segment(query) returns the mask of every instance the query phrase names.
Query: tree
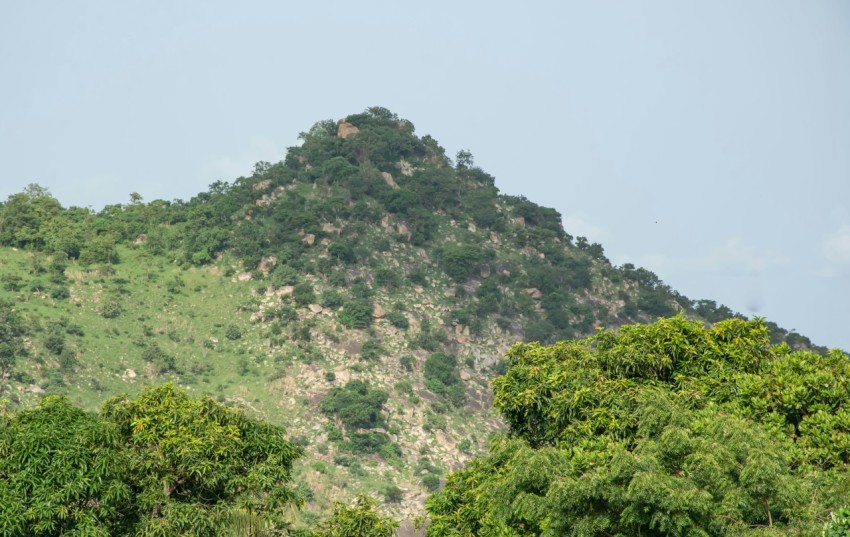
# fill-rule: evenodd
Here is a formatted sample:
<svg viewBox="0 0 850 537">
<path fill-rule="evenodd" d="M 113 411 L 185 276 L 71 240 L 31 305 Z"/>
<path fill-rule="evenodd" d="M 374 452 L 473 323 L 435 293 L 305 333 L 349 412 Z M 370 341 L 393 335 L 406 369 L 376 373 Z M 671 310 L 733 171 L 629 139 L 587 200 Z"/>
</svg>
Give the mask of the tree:
<svg viewBox="0 0 850 537">
<path fill-rule="evenodd" d="M 359 495 L 351 508 L 341 503 L 335 503 L 333 514 L 323 523 L 315 534 L 316 537 L 392 537 L 396 535 L 396 529 L 400 524 L 391 517 L 380 515 L 376 510 L 377 501 L 367 496 Z"/>
<path fill-rule="evenodd" d="M 5 300 L 0 300 L 0 378 L 10 373 L 14 367 L 18 357 L 22 356 L 26 354 L 26 349 L 23 338 L 29 331 L 28 327 L 24 320 L 16 310 L 13 303 Z"/>
<path fill-rule="evenodd" d="M 328 415 L 337 416 L 347 428 L 353 429 L 378 427 L 384 425 L 384 419 L 381 413 L 384 405 L 388 399 L 388 395 L 385 391 L 372 388 L 365 382 L 358 380 L 351 380 L 343 388 L 332 388 L 322 402 L 321 407 L 322 412 Z"/>
<path fill-rule="evenodd" d="M 62 397 L 46 397 L 35 409 L 22 411 L 14 416 L 0 419 L 0 536 L 20 535 L 43 536 L 76 535 L 104 536 L 125 534 L 133 520 L 132 491 L 128 483 L 130 468 L 121 439 L 113 425 L 75 407 Z"/>
<path fill-rule="evenodd" d="M 678 316 L 648 325 L 623 326 L 618 332 L 602 331 L 590 338 L 547 346 L 518 344 L 508 352 L 508 372 L 494 380 L 494 404 L 510 427 L 510 434 L 497 437 L 490 445 L 490 455 L 449 476 L 444 490 L 430 497 L 426 505 L 432 520 L 427 533 L 432 537 L 465 535 L 496 536 L 702 535 L 723 536 L 757 532 L 761 535 L 816 534 L 826 521 L 825 515 L 845 503 L 850 445 L 850 356 L 835 350 L 825 355 L 791 351 L 787 345 L 770 347 L 765 322 L 734 319 L 707 328 Z"/>
<path fill-rule="evenodd" d="M 214 536 L 227 524 L 235 512 L 245 511 L 278 526 L 285 526 L 284 508 L 297 502 L 297 496 L 290 486 L 293 461 L 302 454 L 302 449 L 286 441 L 282 428 L 250 419 L 241 412 L 224 406 L 208 398 L 194 398 L 170 384 L 146 389 L 135 399 L 121 397 L 106 401 L 101 414 L 115 426 L 128 450 L 128 461 L 132 468 L 129 484 L 135 496 L 138 521 L 135 528 L 140 535 L 185 534 Z"/>
</svg>

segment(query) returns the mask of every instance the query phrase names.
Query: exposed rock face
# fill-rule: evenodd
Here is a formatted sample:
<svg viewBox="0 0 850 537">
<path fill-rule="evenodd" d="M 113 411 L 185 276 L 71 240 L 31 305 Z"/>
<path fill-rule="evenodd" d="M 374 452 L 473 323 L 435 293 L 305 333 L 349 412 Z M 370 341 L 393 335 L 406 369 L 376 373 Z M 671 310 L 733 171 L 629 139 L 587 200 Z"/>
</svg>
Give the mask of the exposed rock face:
<svg viewBox="0 0 850 537">
<path fill-rule="evenodd" d="M 339 237 L 341 229 L 337 227 L 330 223 L 325 222 L 327 223 L 323 223 L 322 228 L 323 232 L 327 233 L 334 234 Z"/>
<path fill-rule="evenodd" d="M 385 317 L 386 313 L 384 309 L 379 305 L 375 304 L 373 308 L 372 316 L 376 319 L 381 319 Z"/>
<path fill-rule="evenodd" d="M 399 187 L 395 182 L 392 176 L 389 172 L 381 172 L 381 174 L 386 183 L 394 190 L 398 190 L 400 188 Z"/>
<path fill-rule="evenodd" d="M 275 265 L 277 261 L 276 256 L 268 256 L 262 258 L 258 267 L 260 271 L 267 275 Z"/>
<path fill-rule="evenodd" d="M 270 186 L 271 182 L 270 180 L 265 180 L 257 182 L 253 186 L 253 190 L 264 190 L 268 188 Z"/>
<path fill-rule="evenodd" d="M 539 300 L 542 298 L 542 294 L 540 290 L 536 288 L 528 288 L 524 291 L 535 300 Z"/>
<path fill-rule="evenodd" d="M 312 246 L 315 242 L 315 235 L 313 234 L 306 234 L 302 240 L 305 243 L 309 246 Z"/>
<path fill-rule="evenodd" d="M 338 133 L 337 135 L 341 138 L 347 138 L 355 135 L 360 131 L 357 127 L 351 124 L 346 121 L 347 117 L 338 121 Z"/>
<path fill-rule="evenodd" d="M 409 176 L 413 176 L 413 168 L 410 163 L 403 159 L 401 159 L 396 165 L 399 169 L 402 175 Z"/>
</svg>

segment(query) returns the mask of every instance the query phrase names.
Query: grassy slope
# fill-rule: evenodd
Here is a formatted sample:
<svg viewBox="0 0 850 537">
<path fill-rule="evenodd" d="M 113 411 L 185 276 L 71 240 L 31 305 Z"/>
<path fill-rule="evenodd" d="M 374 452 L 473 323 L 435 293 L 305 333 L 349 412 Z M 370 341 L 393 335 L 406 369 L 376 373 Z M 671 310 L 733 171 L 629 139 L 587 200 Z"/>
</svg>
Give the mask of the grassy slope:
<svg viewBox="0 0 850 537">
<path fill-rule="evenodd" d="M 208 267 L 183 269 L 164 258 L 151 256 L 140 249 L 121 248 L 121 263 L 112 266 L 113 274 L 71 263 L 66 271 L 70 298 L 52 299 L 46 275 L 31 273 L 38 254 L 3 247 L 0 251 L 0 271 L 21 276 L 21 290 L 0 289 L 0 298 L 11 300 L 33 329 L 26 340 L 31 355 L 18 361 L 17 372 L 25 382 L 11 382 L 4 396 L 15 404 L 30 405 L 45 393 L 63 395 L 84 408 L 96 410 L 104 399 L 121 393 L 138 391 L 142 386 L 174 380 L 184 388 L 242 406 L 255 416 L 286 426 L 293 438 L 308 444 L 308 452 L 296 472 L 314 497 L 303 517 L 327 510 L 333 501 L 350 499 L 358 490 L 381 494 L 393 483 L 401 488 L 405 496 L 393 509 L 407 514 L 417 511 L 426 494 L 419 471 L 428 461 L 442 469 L 456 468 L 469 455 L 458 451 L 459 441 L 468 440 L 470 453 L 479 453 L 498 422 L 489 407 L 489 387 L 485 378 L 468 366 L 469 407 L 439 415 L 427 409 L 436 398 L 425 389 L 420 367 L 428 352 L 412 350 L 417 370 L 409 373 L 399 365 L 406 334 L 380 319 L 372 330 L 345 330 L 328 314 L 312 316 L 312 355 L 292 345 L 270 346 L 268 324 L 252 318 L 252 314 L 278 298 L 258 293 L 259 283 L 240 280 L 227 260 Z M 389 463 L 378 456 L 351 456 L 327 439 L 326 428 L 331 422 L 317 410 L 323 394 L 334 385 L 341 386 L 349 378 L 362 378 L 390 393 L 388 431 L 402 448 L 402 460 Z M 56 324 L 62 324 L 66 347 L 73 349 L 77 364 L 63 368 L 58 357 L 43 345 Z M 357 356 L 357 349 L 372 333 L 381 336 L 388 353 L 378 362 L 365 362 Z M 144 350 L 156 346 L 174 359 L 175 371 L 162 372 L 159 360 L 145 361 Z M 115 319 L 101 316 L 104 303 L 117 296 L 122 312 Z M 422 429 L 429 415 L 446 417 L 445 431 Z M 411 289 L 402 289 L 393 298 L 411 303 L 422 298 Z M 225 336 L 229 325 L 238 326 L 243 336 L 233 341 Z M 83 336 L 67 333 L 74 324 L 82 329 Z M 168 290 L 175 279 L 184 282 L 175 292 Z M 310 316 L 307 308 L 298 308 L 301 321 Z M 333 371 L 336 378 L 330 381 L 325 373 Z M 486 360 L 499 355 L 495 347 Z M 378 300 L 389 309 L 391 300 Z M 451 300 L 442 296 L 445 309 Z M 348 457 L 347 466 L 336 464 Z"/>
</svg>

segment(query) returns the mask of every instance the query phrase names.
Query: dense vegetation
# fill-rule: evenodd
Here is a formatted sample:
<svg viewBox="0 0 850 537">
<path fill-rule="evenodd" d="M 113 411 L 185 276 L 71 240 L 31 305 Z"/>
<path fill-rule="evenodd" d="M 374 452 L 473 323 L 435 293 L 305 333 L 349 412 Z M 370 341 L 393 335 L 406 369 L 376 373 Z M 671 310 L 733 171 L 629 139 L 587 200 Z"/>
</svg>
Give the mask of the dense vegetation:
<svg viewBox="0 0 850 537">
<path fill-rule="evenodd" d="M 429 536 L 682 535 L 810 535 L 818 533 L 830 514 L 846 502 L 850 487 L 850 356 L 835 350 L 825 355 L 791 350 L 787 345 L 771 346 L 763 321 L 728 320 L 707 329 L 680 316 L 645 325 L 626 326 L 616 333 L 605 331 L 587 339 L 544 346 L 536 343 L 515 346 L 508 354 L 508 373 L 494 381 L 495 403 L 509 425 L 511 432 L 492 441 L 489 455 L 450 475 L 445 489 L 428 499 Z"/>
<path fill-rule="evenodd" d="M 260 527 L 286 527 L 285 508 L 300 501 L 291 487 L 292 464 L 302 451 L 284 438 L 282 429 L 247 417 L 207 398 L 195 399 L 169 384 L 147 390 L 135 399 L 118 398 L 107 401 L 99 415 L 87 413 L 56 396 L 43 399 L 37 408 L 4 417 L 0 423 L 0 536 L 98 535 L 218 535 L 244 517 L 252 517 Z"/>
<path fill-rule="evenodd" d="M 434 535 L 580 533 L 700 534 L 767 525 L 769 531 L 808 530 L 829 519 L 847 460 L 845 355 L 816 347 L 806 338 L 763 321 L 753 322 L 710 300 L 690 300 L 668 287 L 651 271 L 629 265 L 612 266 L 600 245 L 566 233 L 557 212 L 520 197 L 502 195 L 467 150 L 450 159 L 433 137 L 416 135 L 413 124 L 380 107 L 336 121 L 319 121 L 279 163 L 258 163 L 250 176 L 217 183 L 188 201 L 146 201 L 138 194 L 98 211 L 63 205 L 36 184 L 0 203 L 0 397 L 4 399 L 2 448 L 9 456 L 0 472 L 4 501 L 24 491 L 25 502 L 2 507 L 7 534 L 169 534 L 296 528 L 325 535 L 388 534 L 396 526 L 386 513 L 403 519 L 398 531 L 407 536 L 427 494 L 443 487 L 449 468 L 469 467 L 449 476 L 447 490 L 431 500 Z M 634 482 L 646 470 L 660 497 L 681 486 L 681 505 L 673 510 Z M 742 470 L 757 452 L 773 467 L 768 481 Z M 724 455 L 697 479 L 692 461 L 703 452 Z M 488 444 L 488 440 L 507 421 L 512 433 Z M 501 421 L 492 408 L 491 380 L 499 374 L 495 395 Z M 577 525 L 574 515 L 588 510 L 599 515 Z M 681 315 L 648 328 L 633 324 Z M 501 357 L 516 341 L 550 343 L 520 346 Z M 383 497 L 382 515 L 368 497 Z M 702 325 L 736 318 L 705 332 Z"/>
<path fill-rule="evenodd" d="M 727 320 L 708 328 L 679 316 L 555 345 L 518 344 L 508 352 L 508 372 L 494 380 L 495 402 L 511 430 L 490 442 L 490 454 L 449 475 L 445 488 L 428 499 L 428 536 L 683 535 L 813 535 L 823 528 L 826 536 L 846 535 L 848 512 L 843 506 L 850 491 L 850 356 L 835 350 L 825 355 L 770 344 L 763 321 Z M 170 384 L 144 390 L 137 398 L 118 397 L 105 402 L 99 414 L 85 412 L 60 397 L 45 397 L 36 408 L 4 414 L 0 420 L 0 535 L 258 535 L 290 528 L 286 507 L 304 501 L 292 481 L 292 466 L 303 451 L 283 438 L 283 429 L 254 420 L 208 398 L 194 398 Z M 357 380 L 330 391 L 321 407 L 353 431 L 383 425 L 380 410 L 387 395 Z M 313 536 L 392 536 L 399 523 L 376 512 L 376 502 L 360 496 L 353 506 L 337 504 L 332 515 L 315 527 Z M 309 527 L 295 533 L 311 535 Z"/>
<path fill-rule="evenodd" d="M 493 177 L 474 165 L 471 153 L 461 150 L 454 165 L 433 137 L 416 137 L 412 123 L 378 106 L 339 122 L 321 121 L 301 135 L 302 146 L 290 148 L 283 163 L 258 162 L 252 176 L 215 184 L 187 202 L 156 200 L 146 204 L 138 193 L 131 193 L 129 204 L 108 206 L 98 212 L 76 207 L 66 209 L 42 187 L 32 185 L 0 205 L 0 245 L 48 253 L 57 264 L 73 259 L 85 267 L 120 263 L 120 245 L 134 245 L 153 255 L 166 255 L 190 267 L 210 264 L 227 251 L 237 256 L 245 267 L 275 286 L 296 285 L 296 301 L 302 305 L 314 298 L 311 287 L 297 287 L 308 273 L 331 280 L 368 267 L 368 280 L 390 291 L 401 286 L 428 282 L 409 258 L 400 272 L 383 265 L 375 254 L 391 251 L 393 241 L 420 247 L 458 289 L 475 285 L 474 294 L 458 293 L 455 317 L 481 331 L 480 317 L 489 317 L 531 340 L 550 342 L 591 333 L 594 324 L 616 325 L 675 314 L 681 308 L 712 323 L 738 314 L 709 300 L 693 301 L 668 288 L 654 273 L 628 264 L 616 268 L 607 261 L 601 246 L 565 233 L 557 210 L 541 207 L 524 198 L 500 195 Z M 355 292 L 345 297 L 340 320 L 348 328 L 367 328 L 371 323 L 371 297 Z M 607 299 L 623 303 L 616 307 L 582 297 L 598 295 L 606 280 L 619 287 L 616 295 Z M 812 346 L 806 338 L 770 325 L 773 342 L 786 340 L 793 345 Z M 64 289 L 60 271 L 44 287 L 61 295 Z M 483 274 L 496 273 L 489 285 L 478 285 Z M 541 293 L 537 303 L 525 295 L 526 288 Z M 116 315 L 115 309 L 104 308 L 104 316 Z"/>
</svg>

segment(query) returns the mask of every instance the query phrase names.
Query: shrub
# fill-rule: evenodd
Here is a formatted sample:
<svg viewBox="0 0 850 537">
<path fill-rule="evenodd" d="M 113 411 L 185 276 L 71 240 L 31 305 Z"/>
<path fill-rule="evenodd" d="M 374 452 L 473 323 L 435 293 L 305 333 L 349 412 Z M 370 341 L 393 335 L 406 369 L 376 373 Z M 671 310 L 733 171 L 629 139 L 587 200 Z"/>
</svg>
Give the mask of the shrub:
<svg viewBox="0 0 850 537">
<path fill-rule="evenodd" d="M 395 289 L 399 287 L 401 283 L 398 271 L 387 268 L 380 268 L 375 273 L 375 284 L 387 289 Z"/>
<path fill-rule="evenodd" d="M 438 252 L 438 261 L 445 272 L 454 280 L 460 282 L 467 280 L 476 266 L 481 263 L 493 257 L 494 253 L 477 245 L 468 244 L 464 245 L 449 243 L 440 248 Z"/>
<path fill-rule="evenodd" d="M 371 388 L 367 383 L 357 380 L 351 380 L 344 387 L 331 389 L 321 403 L 321 411 L 327 415 L 336 416 L 348 429 L 369 428 L 378 427 L 384 425 L 384 419 L 381 413 L 384 404 L 388 398 L 388 394 L 384 391 Z"/>
<path fill-rule="evenodd" d="M 348 440 L 343 443 L 342 448 L 352 453 L 359 454 L 376 454 L 381 453 L 384 446 L 392 443 L 386 433 L 375 431 L 366 431 L 364 432 L 351 432 Z"/>
<path fill-rule="evenodd" d="M 381 345 L 379 340 L 375 339 L 369 339 L 362 346 L 360 355 L 362 359 L 373 361 L 378 361 L 382 355 L 386 354 L 386 350 Z"/>
<path fill-rule="evenodd" d="M 426 359 L 424 368 L 425 384 L 426 388 L 435 393 L 446 397 L 454 406 L 458 407 L 462 406 L 465 401 L 465 389 L 457 369 L 457 361 L 456 356 L 438 352 L 432 354 Z"/>
<path fill-rule="evenodd" d="M 426 415 L 425 421 L 423 425 L 423 429 L 427 431 L 445 430 L 447 427 L 447 421 L 445 416 L 432 412 L 428 411 Z"/>
<path fill-rule="evenodd" d="M 100 315 L 104 318 L 111 319 L 119 317 L 123 311 L 119 299 L 116 297 L 112 297 L 107 299 L 101 304 L 100 309 Z"/>
<path fill-rule="evenodd" d="M 342 295 L 334 289 L 330 289 L 322 293 L 321 304 L 324 308 L 334 309 L 335 310 L 342 306 L 344 302 Z"/>
<path fill-rule="evenodd" d="M 386 317 L 390 324 L 395 327 L 401 329 L 405 330 L 409 328 L 409 321 L 407 317 L 403 312 L 394 311 L 387 314 Z"/>
<path fill-rule="evenodd" d="M 405 355 L 400 358 L 400 364 L 402 368 L 406 371 L 411 372 L 414 370 L 414 366 L 416 362 L 415 357 L 411 355 Z"/>
<path fill-rule="evenodd" d="M 174 275 L 173 277 L 166 282 L 166 289 L 168 293 L 173 294 L 179 294 L 185 286 L 184 280 L 178 275 Z"/>
<path fill-rule="evenodd" d="M 308 282 L 303 282 L 294 286 L 292 296 L 298 306 L 305 306 L 313 303 L 317 300 L 312 285 Z"/>
<path fill-rule="evenodd" d="M 850 507 L 844 507 L 837 512 L 831 514 L 831 519 L 825 526 L 823 532 L 823 537 L 850 537 Z"/>
<path fill-rule="evenodd" d="M 372 321 L 372 314 L 373 306 L 370 300 L 362 298 L 356 298 L 348 301 L 344 304 L 343 309 L 339 314 L 339 320 L 345 327 L 361 329 L 370 326 Z"/>
<path fill-rule="evenodd" d="M 230 340 L 239 340 L 242 336 L 242 332 L 239 326 L 235 324 L 229 324 L 225 330 L 225 337 Z"/>
<path fill-rule="evenodd" d="M 389 484 L 384 488 L 383 493 L 384 498 L 387 503 L 400 503 L 404 496 L 403 491 L 397 486 L 393 484 Z"/>
<path fill-rule="evenodd" d="M 56 286 L 51 292 L 51 298 L 58 300 L 66 299 L 70 297 L 70 293 L 68 288 L 64 286 Z"/>
<path fill-rule="evenodd" d="M 45 348 L 55 355 L 60 355 L 65 347 L 65 340 L 64 336 L 61 332 L 53 331 L 47 336 L 44 344 Z"/>
<path fill-rule="evenodd" d="M 428 490 L 432 492 L 438 489 L 441 481 L 439 476 L 432 473 L 426 473 L 422 478 L 422 483 L 426 488 Z"/>
<path fill-rule="evenodd" d="M 84 336 L 84 331 L 81 325 L 75 324 L 68 324 L 65 329 L 67 334 L 80 336 Z"/>
</svg>

